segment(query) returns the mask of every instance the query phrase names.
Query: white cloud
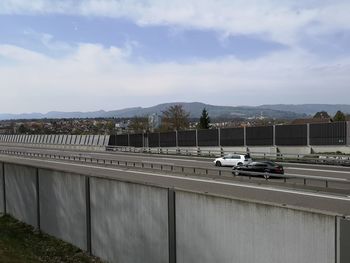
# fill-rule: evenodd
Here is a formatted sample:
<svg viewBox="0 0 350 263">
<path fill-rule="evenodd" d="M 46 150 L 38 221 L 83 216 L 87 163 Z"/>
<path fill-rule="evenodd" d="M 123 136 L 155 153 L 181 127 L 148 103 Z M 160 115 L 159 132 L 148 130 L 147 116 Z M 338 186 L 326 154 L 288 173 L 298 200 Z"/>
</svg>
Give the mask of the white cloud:
<svg viewBox="0 0 350 263">
<path fill-rule="evenodd" d="M 323 34 L 350 29 L 350 17 L 347 13 L 350 9 L 350 2 L 346 0 L 307 0 L 303 1 L 275 0 L 175 0 L 171 1 L 159 0 L 41 0 L 1 0 L 0 5 L 0 14 L 68 14 L 88 16 L 117 17 L 122 17 L 130 19 L 140 25 L 166 25 L 192 28 L 216 30 L 224 34 L 252 34 L 293 46 L 297 46 L 299 39 L 299 35 L 311 33 L 316 34 Z"/>
<path fill-rule="evenodd" d="M 312 55 L 300 50 L 278 52 L 253 60 L 241 61 L 231 57 L 210 61 L 198 61 L 186 64 L 172 63 L 133 63 L 129 62 L 130 48 L 113 47 L 106 48 L 98 44 L 78 44 L 69 54 L 62 58 L 52 58 L 40 53 L 9 45 L 0 45 L 0 56 L 14 63 L 0 63 L 0 71 L 2 102 L 0 106 L 0 112 L 17 112 L 61 110 L 65 111 L 80 110 L 115 109 L 139 105 L 144 106 L 166 101 L 202 101 L 217 104 L 235 105 L 273 103 L 294 103 L 313 102 L 346 103 L 350 93 L 347 83 L 350 83 L 350 57 L 324 63 Z"/>
</svg>

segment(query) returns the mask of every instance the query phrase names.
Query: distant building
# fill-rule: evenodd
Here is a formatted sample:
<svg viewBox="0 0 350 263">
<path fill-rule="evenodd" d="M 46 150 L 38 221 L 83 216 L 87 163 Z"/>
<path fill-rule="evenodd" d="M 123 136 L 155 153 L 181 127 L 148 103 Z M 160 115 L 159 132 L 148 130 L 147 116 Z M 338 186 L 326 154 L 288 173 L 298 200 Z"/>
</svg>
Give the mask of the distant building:
<svg viewBox="0 0 350 263">
<path fill-rule="evenodd" d="M 117 122 L 115 125 L 115 128 L 117 132 L 117 133 L 121 133 L 126 131 L 127 130 L 130 123 L 130 121 L 128 120 L 126 121 Z"/>
</svg>

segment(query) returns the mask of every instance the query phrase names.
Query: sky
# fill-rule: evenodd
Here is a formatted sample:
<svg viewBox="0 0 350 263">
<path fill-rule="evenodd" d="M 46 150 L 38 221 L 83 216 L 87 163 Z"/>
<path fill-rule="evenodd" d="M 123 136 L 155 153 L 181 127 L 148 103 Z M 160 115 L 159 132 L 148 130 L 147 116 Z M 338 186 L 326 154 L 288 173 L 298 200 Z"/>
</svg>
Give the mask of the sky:
<svg viewBox="0 0 350 263">
<path fill-rule="evenodd" d="M 350 104 L 350 0 L 305 0 L 301 1 L 281 0 L 64 0 L 0 0 L 0 88 L 1 94 L 0 113 L 112 110 L 138 106 L 145 107 L 167 102 L 202 102 L 217 105 L 239 106 L 244 105 L 321 103 L 336 104 Z"/>
</svg>

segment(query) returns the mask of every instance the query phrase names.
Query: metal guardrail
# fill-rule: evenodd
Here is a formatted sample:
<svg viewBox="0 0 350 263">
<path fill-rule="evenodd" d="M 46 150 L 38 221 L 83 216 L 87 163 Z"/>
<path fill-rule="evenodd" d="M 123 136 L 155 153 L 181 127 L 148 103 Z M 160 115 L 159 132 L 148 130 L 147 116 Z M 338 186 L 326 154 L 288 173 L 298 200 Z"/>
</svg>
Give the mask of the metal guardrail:
<svg viewBox="0 0 350 263">
<path fill-rule="evenodd" d="M 107 159 L 97 158 L 81 154 L 77 155 L 75 154 L 71 155 L 53 154 L 32 152 L 0 150 L 1 154 L 20 156 L 33 157 L 73 161 L 84 162 L 82 163 L 98 164 L 118 166 L 132 168 L 150 169 L 155 170 L 182 174 L 187 175 L 222 177 L 235 177 L 237 176 L 233 171 L 219 168 L 208 168 L 189 166 L 183 166 L 159 162 L 146 162 L 124 161 L 112 159 Z M 240 175 L 245 175 L 250 180 L 254 177 L 262 177 L 267 181 L 274 178 L 282 179 L 285 184 L 288 179 L 300 179 L 303 185 L 309 185 L 308 183 L 312 181 L 316 181 L 325 183 L 321 186 L 328 188 L 330 183 L 350 184 L 350 180 L 341 178 L 337 178 L 305 175 L 291 175 L 285 174 L 283 175 L 271 173 L 267 173 L 240 171 Z"/>
<path fill-rule="evenodd" d="M 261 152 L 253 151 L 255 152 L 249 151 L 252 158 L 262 160 L 270 160 L 290 162 L 296 162 L 318 164 L 335 164 L 339 165 L 350 166 L 350 155 L 320 154 L 311 154 L 289 153 L 278 153 L 280 152 L 272 153 Z M 121 152 L 142 153 L 158 154 L 177 155 L 193 156 L 210 157 L 219 157 L 223 156 L 228 153 L 239 154 L 247 154 L 247 151 L 234 151 L 226 152 L 222 150 L 211 150 L 196 148 L 192 148 L 188 149 L 184 148 L 138 148 L 126 146 L 106 146 L 106 151 L 117 151 Z"/>
</svg>

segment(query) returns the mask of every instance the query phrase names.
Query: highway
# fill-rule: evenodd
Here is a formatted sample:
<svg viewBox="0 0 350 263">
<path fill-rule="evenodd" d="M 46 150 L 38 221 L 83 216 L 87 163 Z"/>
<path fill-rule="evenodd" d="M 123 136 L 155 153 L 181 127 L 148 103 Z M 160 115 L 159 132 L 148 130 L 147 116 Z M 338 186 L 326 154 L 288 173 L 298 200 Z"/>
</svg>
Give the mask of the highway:
<svg viewBox="0 0 350 263">
<path fill-rule="evenodd" d="M 76 157 L 90 163 L 90 165 L 101 166 L 101 162 L 105 166 L 111 163 L 120 165 L 119 167 L 125 166 L 129 169 L 141 171 L 150 171 L 156 173 L 163 173 L 184 176 L 191 176 L 200 179 L 206 178 L 224 181 L 233 181 L 241 183 L 253 183 L 261 185 L 267 185 L 292 189 L 300 189 L 318 192 L 331 193 L 346 196 L 350 195 L 350 167 L 291 163 L 282 163 L 285 169 L 285 174 L 291 178 L 285 180 L 276 178 L 271 178 L 267 181 L 263 178 L 259 177 L 239 176 L 233 176 L 230 167 L 216 167 L 213 162 L 214 158 L 210 158 L 185 156 L 165 155 L 142 153 L 138 153 L 91 151 L 85 151 L 73 149 L 57 149 L 37 147 L 1 145 L 0 150 L 11 151 L 18 155 L 25 153 L 37 154 L 50 156 L 55 159 L 64 157 L 71 158 Z M 329 179 L 349 180 L 347 183 L 341 182 L 324 182 Z M 313 179 L 305 181 L 301 178 L 294 178 L 294 177 L 306 176 Z M 59 163 L 63 161 L 68 162 L 72 160 L 63 159 L 58 159 Z M 30 158 L 39 158 L 38 156 L 32 157 Z M 316 177 L 322 180 L 315 180 Z"/>
<path fill-rule="evenodd" d="M 60 171 L 75 173 L 97 177 L 112 178 L 119 180 L 139 183 L 182 190 L 212 194 L 213 195 L 268 204 L 274 204 L 279 206 L 303 209 L 309 211 L 322 211 L 330 214 L 343 215 L 350 215 L 350 197 L 347 195 L 287 188 L 270 185 L 260 185 L 251 183 L 221 180 L 215 180 L 208 178 L 196 178 L 158 172 L 154 172 L 104 166 L 98 166 L 94 164 L 90 164 L 63 162 L 63 160 L 44 160 L 12 156 L 0 155 L 1 162 L 18 164 L 32 166 L 44 169 L 52 169 Z"/>
</svg>

